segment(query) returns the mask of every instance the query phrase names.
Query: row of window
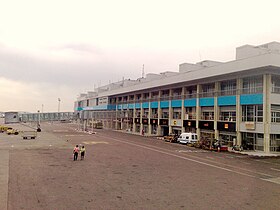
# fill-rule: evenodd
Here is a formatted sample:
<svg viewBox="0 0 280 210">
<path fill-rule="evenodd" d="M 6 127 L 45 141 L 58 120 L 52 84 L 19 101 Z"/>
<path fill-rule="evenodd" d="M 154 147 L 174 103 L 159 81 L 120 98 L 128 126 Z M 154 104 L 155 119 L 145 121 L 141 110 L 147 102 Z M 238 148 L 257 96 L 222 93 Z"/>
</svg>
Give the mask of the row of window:
<svg viewBox="0 0 280 210">
<path fill-rule="evenodd" d="M 133 110 L 117 111 L 118 112 L 112 111 L 103 111 L 105 112 L 99 111 L 100 112 L 88 111 L 84 112 L 85 118 L 109 119 L 112 118 L 149 118 L 147 117 L 154 118 L 158 118 L 169 119 L 170 117 L 169 109 L 162 109 L 160 116 L 158 113 L 158 109 L 151 109 L 151 114 L 149 117 L 149 109 L 143 109 L 143 112 L 141 116 L 141 109 L 135 109 L 135 117 Z M 263 105 L 243 105 L 242 108 L 242 122 L 263 122 Z M 231 121 L 236 122 L 236 106 L 228 106 L 226 107 L 221 107 L 219 110 L 219 116 L 218 121 Z M 214 120 L 214 107 L 202 107 L 201 110 L 200 120 Z M 280 123 L 280 105 L 271 105 L 271 122 Z M 187 107 L 184 115 L 184 119 L 189 120 L 195 120 L 197 116 L 195 107 Z M 172 113 L 172 119 L 182 119 L 182 110 L 179 108 L 173 108 Z"/>
</svg>

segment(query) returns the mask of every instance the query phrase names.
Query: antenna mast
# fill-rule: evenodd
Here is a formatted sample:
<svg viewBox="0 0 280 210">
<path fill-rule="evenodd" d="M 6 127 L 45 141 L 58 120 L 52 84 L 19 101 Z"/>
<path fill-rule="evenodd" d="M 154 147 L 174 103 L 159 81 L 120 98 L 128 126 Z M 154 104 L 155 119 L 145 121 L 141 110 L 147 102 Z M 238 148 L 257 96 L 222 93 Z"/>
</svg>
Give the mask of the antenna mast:
<svg viewBox="0 0 280 210">
<path fill-rule="evenodd" d="M 145 75 L 144 72 L 144 65 L 143 63 L 142 72 L 142 77 L 143 79 Z"/>
</svg>

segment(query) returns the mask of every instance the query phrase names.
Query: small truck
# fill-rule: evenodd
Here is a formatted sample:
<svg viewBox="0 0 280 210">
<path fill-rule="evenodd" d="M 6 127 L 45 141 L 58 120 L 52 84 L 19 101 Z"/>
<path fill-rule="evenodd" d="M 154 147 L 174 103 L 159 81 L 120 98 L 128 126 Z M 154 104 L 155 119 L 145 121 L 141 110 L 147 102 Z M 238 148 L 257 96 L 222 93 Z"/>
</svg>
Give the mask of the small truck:
<svg viewBox="0 0 280 210">
<path fill-rule="evenodd" d="M 22 131 L 21 134 L 22 138 L 25 139 L 35 139 L 37 136 L 37 131 Z"/>
</svg>

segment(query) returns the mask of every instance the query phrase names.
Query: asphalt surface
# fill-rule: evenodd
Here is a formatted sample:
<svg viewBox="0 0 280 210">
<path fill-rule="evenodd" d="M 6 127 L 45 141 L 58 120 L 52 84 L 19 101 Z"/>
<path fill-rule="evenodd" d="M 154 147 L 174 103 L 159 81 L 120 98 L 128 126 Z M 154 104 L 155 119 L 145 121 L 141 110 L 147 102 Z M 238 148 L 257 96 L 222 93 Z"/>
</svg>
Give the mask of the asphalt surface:
<svg viewBox="0 0 280 210">
<path fill-rule="evenodd" d="M 97 134 L 89 134 L 75 130 L 78 127 L 74 124 L 56 124 L 44 123 L 42 127 L 42 131 L 35 140 L 24 140 L 19 136 L 9 136 L 0 133 L 1 154 L 5 157 L 0 160 L 1 164 L 0 174 L 1 200 L 0 209 L 104 209 L 220 209 L 280 209 L 280 158 L 255 158 L 226 152 L 222 153 L 212 152 L 150 138 L 106 130 L 96 130 Z M 73 161 L 72 150 L 76 144 L 84 144 L 86 149 L 85 161 Z"/>
</svg>

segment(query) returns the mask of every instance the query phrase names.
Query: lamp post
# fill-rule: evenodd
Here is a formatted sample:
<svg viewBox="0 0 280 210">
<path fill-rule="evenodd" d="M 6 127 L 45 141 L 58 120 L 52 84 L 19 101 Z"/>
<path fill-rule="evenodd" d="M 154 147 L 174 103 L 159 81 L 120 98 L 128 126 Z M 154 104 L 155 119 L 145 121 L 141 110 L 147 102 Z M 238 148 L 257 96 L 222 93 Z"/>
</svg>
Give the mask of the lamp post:
<svg viewBox="0 0 280 210">
<path fill-rule="evenodd" d="M 61 100 L 62 99 L 58 98 L 58 114 L 60 111 L 60 104 Z"/>
<path fill-rule="evenodd" d="M 62 99 L 58 98 L 58 120 L 60 120 L 60 104 L 61 100 Z"/>
</svg>

